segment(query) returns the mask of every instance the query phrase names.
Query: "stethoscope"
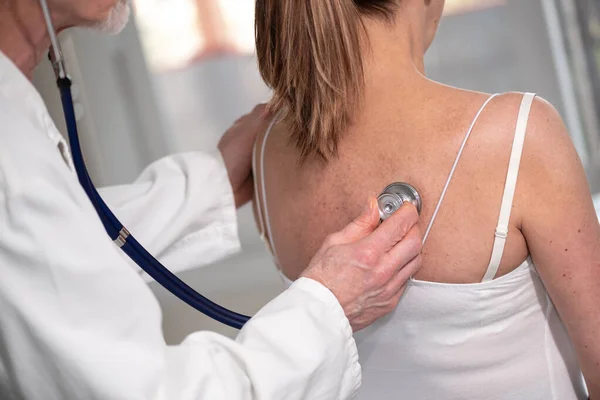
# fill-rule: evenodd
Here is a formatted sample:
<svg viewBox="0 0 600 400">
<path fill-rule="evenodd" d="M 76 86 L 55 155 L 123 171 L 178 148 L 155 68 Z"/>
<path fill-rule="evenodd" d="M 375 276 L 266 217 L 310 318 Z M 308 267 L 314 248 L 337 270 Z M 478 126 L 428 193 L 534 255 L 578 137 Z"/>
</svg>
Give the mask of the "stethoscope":
<svg viewBox="0 0 600 400">
<path fill-rule="evenodd" d="M 71 81 L 66 72 L 66 65 L 58 39 L 55 32 L 46 0 L 40 0 L 41 5 L 51 42 L 50 57 L 57 80 L 57 85 L 60 92 L 74 166 L 80 183 L 95 209 L 110 238 L 143 270 L 157 282 L 181 300 L 202 313 L 222 323 L 240 330 L 250 317 L 227 309 L 211 301 L 197 292 L 171 272 L 147 251 L 122 224 L 105 203 L 94 186 L 88 173 L 81 150 L 71 90 Z M 401 207 L 404 202 L 412 202 L 421 212 L 421 198 L 417 190 L 410 185 L 403 183 L 396 183 L 386 187 L 378 199 L 378 203 L 381 220 L 385 220 Z"/>
</svg>

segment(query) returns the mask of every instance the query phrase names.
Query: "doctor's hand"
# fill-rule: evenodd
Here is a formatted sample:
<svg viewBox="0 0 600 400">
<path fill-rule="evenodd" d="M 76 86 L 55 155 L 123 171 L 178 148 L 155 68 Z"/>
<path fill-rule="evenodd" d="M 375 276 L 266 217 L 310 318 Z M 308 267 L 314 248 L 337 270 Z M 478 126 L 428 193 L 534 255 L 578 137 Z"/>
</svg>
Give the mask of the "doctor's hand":
<svg viewBox="0 0 600 400">
<path fill-rule="evenodd" d="M 219 142 L 218 147 L 222 155 L 234 193 L 236 206 L 239 207 L 245 204 L 252 198 L 253 192 L 252 163 L 252 151 L 255 140 L 260 129 L 264 126 L 264 122 L 268 115 L 265 105 L 262 104 L 255 107 L 252 112 L 241 117 L 225 133 Z"/>
<path fill-rule="evenodd" d="M 414 275 L 421 265 L 420 255 L 422 236 L 416 224 L 419 218 L 416 208 L 411 204 L 406 204 L 378 227 L 379 213 L 376 201 L 373 199 L 364 213 L 341 231 L 330 235 L 312 260 L 309 266 L 301 276 L 315 280 L 331 290 L 340 303 L 355 332 L 369 325 L 395 309 L 405 288 L 407 280 Z"/>
</svg>

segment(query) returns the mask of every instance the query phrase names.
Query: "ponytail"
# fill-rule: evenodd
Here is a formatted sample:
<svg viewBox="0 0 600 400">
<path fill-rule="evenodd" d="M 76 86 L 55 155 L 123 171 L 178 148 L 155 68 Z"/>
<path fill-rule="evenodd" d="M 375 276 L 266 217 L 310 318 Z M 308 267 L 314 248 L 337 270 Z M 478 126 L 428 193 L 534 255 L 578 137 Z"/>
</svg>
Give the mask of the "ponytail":
<svg viewBox="0 0 600 400">
<path fill-rule="evenodd" d="M 302 162 L 312 155 L 318 155 L 327 160 L 336 155 L 340 135 L 351 123 L 352 117 L 360 102 L 363 86 L 363 65 L 361 51 L 362 30 L 361 13 L 382 13 L 392 0 L 257 0 L 255 29 L 257 54 L 261 76 L 274 93 L 269 106 L 271 110 L 282 110 L 284 120 L 290 132 L 292 142 L 299 150 Z"/>
</svg>

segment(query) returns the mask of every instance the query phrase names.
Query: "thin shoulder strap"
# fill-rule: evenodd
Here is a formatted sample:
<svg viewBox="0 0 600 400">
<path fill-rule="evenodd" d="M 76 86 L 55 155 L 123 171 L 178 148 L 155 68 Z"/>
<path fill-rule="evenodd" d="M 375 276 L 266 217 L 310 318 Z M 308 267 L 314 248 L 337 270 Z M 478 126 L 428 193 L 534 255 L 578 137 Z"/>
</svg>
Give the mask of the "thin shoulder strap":
<svg viewBox="0 0 600 400">
<path fill-rule="evenodd" d="M 501 206 L 498 224 L 495 233 L 495 238 L 490 262 L 482 281 L 491 281 L 496 275 L 501 262 L 507 238 L 509 222 L 512 208 L 522 154 L 525 136 L 531 108 L 535 95 L 531 93 L 526 93 L 523 97 L 518 116 L 510 159 L 507 174 Z"/>
<path fill-rule="evenodd" d="M 274 126 L 280 117 L 281 110 L 273 119 L 269 125 L 260 143 L 260 149 L 258 139 L 255 143 L 255 148 L 253 154 L 253 171 L 257 172 L 257 163 L 256 165 L 257 152 L 259 152 L 260 160 L 260 170 L 259 174 L 260 178 L 260 193 L 258 186 L 258 180 L 254 179 L 254 186 L 257 202 L 257 211 L 260 229 L 260 237 L 270 250 L 274 258 L 275 263 L 278 264 L 278 260 L 275 248 L 272 243 L 272 238 L 271 229 L 267 205 L 266 188 L 265 180 L 264 155 L 266 145 L 268 137 Z"/>
<path fill-rule="evenodd" d="M 256 210 L 258 219 L 259 229 L 259 233 L 260 237 L 264 242 L 265 234 L 265 229 L 262 208 L 261 196 L 259 195 L 258 180 L 255 175 L 254 183 L 254 190 L 256 201 Z M 259 140 L 256 140 L 254 144 L 252 158 L 252 170 L 256 175 L 258 171 L 257 166 L 257 155 L 259 144 Z M 269 130 L 273 122 L 270 123 Z"/>
<path fill-rule="evenodd" d="M 499 94 L 493 94 L 485 101 L 478 111 L 467 132 L 459 150 L 444 187 L 441 195 L 425 233 L 422 242 L 424 246 L 432 227 L 440 209 L 449 186 L 455 172 L 457 166 L 462 154 L 466 144 L 473 130 L 475 125 L 481 114 L 486 107 L 492 99 L 496 97 Z"/>
</svg>

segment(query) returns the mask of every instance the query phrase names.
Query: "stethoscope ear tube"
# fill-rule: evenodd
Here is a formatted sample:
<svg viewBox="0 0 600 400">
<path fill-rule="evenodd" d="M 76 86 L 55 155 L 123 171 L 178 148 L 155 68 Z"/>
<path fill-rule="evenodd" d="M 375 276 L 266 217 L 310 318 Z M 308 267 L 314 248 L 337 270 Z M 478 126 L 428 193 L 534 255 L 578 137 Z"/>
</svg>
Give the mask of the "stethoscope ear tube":
<svg viewBox="0 0 600 400">
<path fill-rule="evenodd" d="M 79 140 L 78 133 L 71 92 L 71 81 L 66 77 L 59 77 L 57 82 L 61 95 L 73 161 L 80 183 L 97 212 L 110 238 L 141 268 L 162 286 L 187 304 L 208 316 L 220 322 L 240 330 L 250 317 L 229 310 L 211 301 L 200 294 L 181 280 L 158 261 L 132 236 L 111 211 L 98 193 L 89 176 L 83 157 Z"/>
</svg>

